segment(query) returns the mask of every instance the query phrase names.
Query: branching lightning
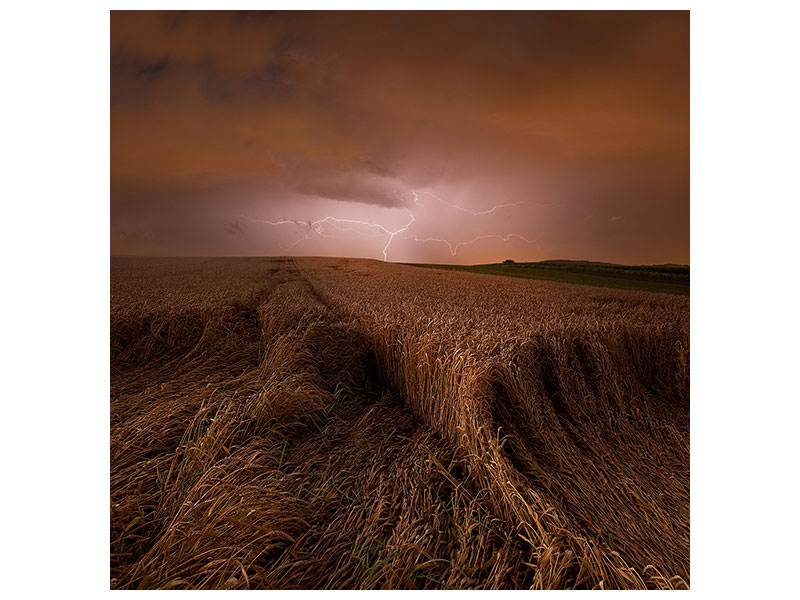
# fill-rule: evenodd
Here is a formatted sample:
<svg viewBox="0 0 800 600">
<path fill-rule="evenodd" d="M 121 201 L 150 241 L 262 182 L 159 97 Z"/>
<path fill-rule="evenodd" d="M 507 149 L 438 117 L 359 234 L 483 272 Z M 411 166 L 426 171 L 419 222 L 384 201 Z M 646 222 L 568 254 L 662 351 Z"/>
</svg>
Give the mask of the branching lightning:
<svg viewBox="0 0 800 600">
<path fill-rule="evenodd" d="M 446 201 L 434 193 L 429 191 L 423 191 L 422 193 L 429 196 L 444 205 L 448 207 L 471 215 L 478 216 L 491 214 L 500 209 L 505 208 L 521 206 L 527 204 L 525 201 L 495 205 L 488 209 L 479 211 L 469 209 Z M 414 196 L 414 203 L 420 206 L 425 206 L 419 199 L 417 191 L 411 192 Z"/>
<path fill-rule="evenodd" d="M 531 240 L 520 234 L 512 233 L 507 234 L 486 234 L 478 236 L 470 240 L 459 242 L 454 244 L 448 240 L 439 238 L 421 238 L 412 234 L 404 237 L 401 239 L 408 239 L 417 242 L 425 243 L 432 242 L 446 244 L 452 256 L 456 256 L 459 249 L 462 247 L 473 244 L 484 239 L 498 239 L 504 242 L 510 241 L 513 239 L 518 239 L 530 244 L 535 244 L 536 240 Z"/>
<path fill-rule="evenodd" d="M 380 224 L 356 219 L 345 219 L 329 216 L 313 221 L 287 220 L 274 221 L 252 218 L 245 215 L 238 215 L 242 218 L 254 223 L 259 223 L 273 226 L 286 225 L 297 225 L 305 227 L 307 231 L 304 235 L 288 247 L 293 247 L 303 240 L 312 239 L 312 233 L 324 237 L 332 237 L 324 233 L 324 224 L 328 224 L 339 231 L 349 231 L 373 237 L 377 234 L 365 234 L 355 227 L 344 227 L 340 225 L 356 225 L 380 230 L 379 235 L 389 235 L 382 252 L 384 261 L 388 260 L 388 250 L 395 236 L 407 230 L 416 220 L 412 212 L 408 211 L 410 219 L 408 223 L 399 229 L 392 231 Z"/>
<path fill-rule="evenodd" d="M 379 223 L 355 219 L 326 216 L 316 220 L 283 219 L 276 221 L 253 218 L 246 215 L 239 215 L 239 217 L 253 223 L 275 226 L 294 225 L 305 229 L 303 236 L 294 241 L 287 249 L 292 248 L 305 240 L 309 240 L 316 236 L 323 237 L 336 237 L 325 232 L 327 227 L 343 232 L 351 232 L 368 237 L 378 237 L 387 236 L 386 242 L 382 250 L 383 260 L 387 261 L 390 247 L 395 238 L 400 234 L 406 233 L 417 220 L 413 212 L 407 208 L 409 219 L 405 225 L 396 230 L 392 230 Z M 455 242 L 443 238 L 423 237 L 410 233 L 400 238 L 420 243 L 441 243 L 446 245 L 451 255 L 455 257 L 461 248 L 486 239 L 498 239 L 505 242 L 517 239 L 530 244 L 537 243 L 518 233 L 484 234 L 467 241 Z M 475 216 L 489 215 L 501 209 L 515 207 L 527 204 L 522 202 L 499 204 L 484 210 L 473 210 L 450 203 L 429 191 L 418 192 L 412 190 L 413 204 L 423 207 L 427 205 L 419 199 L 420 193 L 429 197 L 449 208 Z M 364 231 L 365 228 L 373 231 L 369 233 Z"/>
</svg>

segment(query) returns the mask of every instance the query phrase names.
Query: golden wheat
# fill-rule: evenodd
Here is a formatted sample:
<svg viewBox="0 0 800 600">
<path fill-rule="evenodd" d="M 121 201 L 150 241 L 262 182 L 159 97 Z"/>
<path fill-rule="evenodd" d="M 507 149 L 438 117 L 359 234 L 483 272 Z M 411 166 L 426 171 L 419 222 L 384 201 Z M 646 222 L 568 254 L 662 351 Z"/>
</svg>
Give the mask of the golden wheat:
<svg viewBox="0 0 800 600">
<path fill-rule="evenodd" d="M 688 298 L 451 272 L 348 259 L 266 259 L 170 260 L 116 259 L 112 262 L 111 513 L 111 586 L 122 588 L 688 588 L 689 575 Z"/>
</svg>

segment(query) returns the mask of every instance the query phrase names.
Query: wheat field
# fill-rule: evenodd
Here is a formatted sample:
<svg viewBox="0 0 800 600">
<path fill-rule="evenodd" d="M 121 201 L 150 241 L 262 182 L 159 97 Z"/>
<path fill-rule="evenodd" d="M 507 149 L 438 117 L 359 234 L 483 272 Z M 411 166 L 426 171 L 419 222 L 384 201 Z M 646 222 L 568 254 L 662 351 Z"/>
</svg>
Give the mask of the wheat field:
<svg viewBox="0 0 800 600">
<path fill-rule="evenodd" d="M 366 589 L 688 588 L 689 582 L 689 297 L 429 269 L 366 260 L 321 258 L 153 259 L 114 257 L 111 270 L 110 527 L 110 584 L 111 588 Z"/>
</svg>

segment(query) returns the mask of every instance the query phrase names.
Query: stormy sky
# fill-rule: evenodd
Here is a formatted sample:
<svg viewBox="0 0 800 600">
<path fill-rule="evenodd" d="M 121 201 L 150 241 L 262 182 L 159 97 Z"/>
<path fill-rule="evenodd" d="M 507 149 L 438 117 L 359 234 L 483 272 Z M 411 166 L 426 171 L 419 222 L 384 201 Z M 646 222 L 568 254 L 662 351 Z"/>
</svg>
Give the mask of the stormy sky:
<svg viewBox="0 0 800 600">
<path fill-rule="evenodd" d="M 689 12 L 111 12 L 111 253 L 119 254 L 182 255 L 318 255 L 367 257 L 394 261 L 471 263 L 569 258 L 638 264 L 689 263 Z"/>
</svg>

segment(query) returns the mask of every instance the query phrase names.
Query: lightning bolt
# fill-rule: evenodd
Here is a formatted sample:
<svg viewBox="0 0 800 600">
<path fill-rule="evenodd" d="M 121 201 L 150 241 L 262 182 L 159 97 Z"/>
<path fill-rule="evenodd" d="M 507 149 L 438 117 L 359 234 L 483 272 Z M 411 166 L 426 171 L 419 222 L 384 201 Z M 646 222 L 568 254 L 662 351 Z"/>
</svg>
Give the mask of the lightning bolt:
<svg viewBox="0 0 800 600">
<path fill-rule="evenodd" d="M 311 232 L 324 237 L 333 237 L 325 235 L 323 225 L 328 224 L 340 231 L 351 231 L 363 234 L 357 228 L 349 227 L 344 227 L 340 225 L 354 225 L 377 229 L 381 232 L 376 235 L 388 235 L 387 241 L 382 251 L 384 261 L 388 261 L 388 250 L 395 236 L 407 230 L 416 220 L 414 214 L 408 211 L 410 219 L 406 225 L 394 231 L 388 229 L 381 224 L 355 219 L 345 219 L 329 216 L 313 221 L 286 220 L 274 221 L 253 218 L 246 215 L 238 215 L 243 219 L 256 223 L 267 224 L 272 226 L 287 225 L 297 225 L 306 227 L 308 231 L 304 236 L 293 243 L 290 248 L 307 239 L 311 239 Z M 374 233 L 371 237 L 377 237 Z"/>
<path fill-rule="evenodd" d="M 495 205 L 488 209 L 484 210 L 472 210 L 446 201 L 431 191 L 422 191 L 421 193 L 429 196 L 444 205 L 448 207 L 471 215 L 478 216 L 491 214 L 502 208 L 522 206 L 528 203 L 523 201 L 512 203 L 507 203 Z M 421 202 L 419 201 L 418 192 L 413 191 L 415 205 L 426 206 Z"/>
<path fill-rule="evenodd" d="M 407 208 L 409 219 L 405 225 L 395 230 L 391 230 L 381 224 L 362 220 L 327 216 L 313 221 L 309 220 L 285 219 L 275 221 L 254 218 L 246 215 L 237 215 L 243 219 L 254 223 L 274 226 L 293 225 L 306 229 L 304 235 L 291 244 L 287 249 L 294 247 L 303 241 L 311 239 L 315 236 L 326 237 L 335 237 L 324 232 L 327 226 L 339 231 L 356 233 L 363 236 L 372 237 L 388 236 L 382 251 L 383 260 L 387 261 L 390 247 L 395 238 L 400 234 L 407 232 L 416 221 L 416 216 Z M 440 238 L 422 238 L 414 234 L 405 235 L 400 238 L 422 243 L 444 243 L 452 256 L 456 256 L 459 249 L 485 239 L 498 239 L 506 243 L 516 238 L 532 245 L 536 242 L 516 233 L 484 234 L 469 240 L 456 243 Z M 528 203 L 520 202 L 499 204 L 484 210 L 473 210 L 450 203 L 430 191 L 411 191 L 414 204 L 423 207 L 427 205 L 420 200 L 419 193 L 423 194 L 450 208 L 475 216 L 481 216 L 491 214 L 503 208 L 517 207 Z M 364 233 L 363 228 L 372 229 L 374 233 Z"/>
<path fill-rule="evenodd" d="M 486 234 L 478 236 L 470 240 L 459 242 L 454 244 L 448 240 L 439 238 L 421 238 L 413 234 L 404 237 L 401 239 L 408 239 L 416 242 L 425 243 L 433 242 L 446 244 L 452 256 L 456 256 L 461 247 L 473 244 L 484 239 L 499 239 L 504 242 L 508 242 L 514 239 L 518 239 L 530 244 L 536 244 L 537 242 L 517 233 L 510 233 L 508 234 Z"/>
</svg>

